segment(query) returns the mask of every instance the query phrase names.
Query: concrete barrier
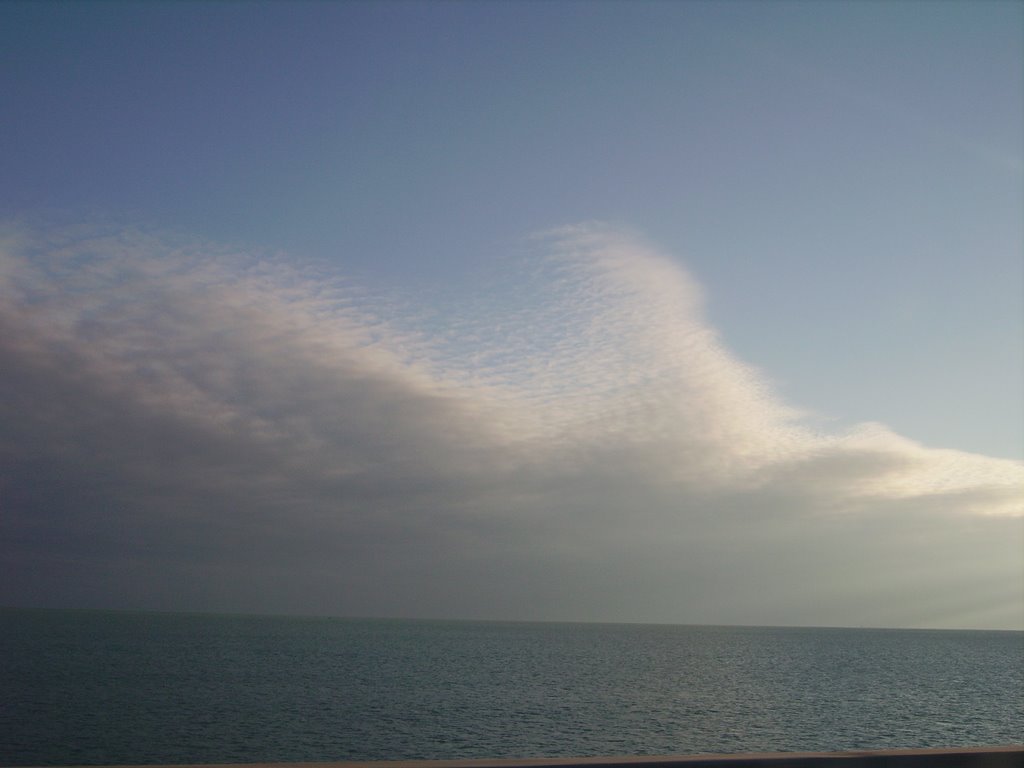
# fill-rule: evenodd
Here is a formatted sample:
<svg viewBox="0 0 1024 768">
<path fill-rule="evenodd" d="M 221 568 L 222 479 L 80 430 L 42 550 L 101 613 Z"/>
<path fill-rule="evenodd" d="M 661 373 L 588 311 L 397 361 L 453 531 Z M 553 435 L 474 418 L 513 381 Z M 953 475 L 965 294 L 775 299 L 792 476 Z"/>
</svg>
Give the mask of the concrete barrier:
<svg viewBox="0 0 1024 768">
<path fill-rule="evenodd" d="M 377 761 L 298 763 L 219 764 L 162 766 L 159 768 L 744 768 L 1020 768 L 1024 768 L 1024 744 L 994 747 L 882 750 L 839 752 L 794 753 L 765 753 L 730 755 L 658 756 L 583 758 L 547 758 L 472 760 Z M 104 768 L 155 768 L 151 766 L 108 766 Z"/>
</svg>

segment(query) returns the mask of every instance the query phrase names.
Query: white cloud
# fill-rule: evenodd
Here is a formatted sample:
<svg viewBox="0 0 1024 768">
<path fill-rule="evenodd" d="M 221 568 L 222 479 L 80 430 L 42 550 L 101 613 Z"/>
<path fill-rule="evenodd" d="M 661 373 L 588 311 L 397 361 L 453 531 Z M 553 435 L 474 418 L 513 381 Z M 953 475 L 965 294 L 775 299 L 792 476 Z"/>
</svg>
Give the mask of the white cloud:
<svg viewBox="0 0 1024 768">
<path fill-rule="evenodd" d="M 99 236 L 9 230 L 0 257 L 0 424 L 0 524 L 3 600 L 383 614 L 733 622 L 1024 626 L 1023 465 L 1015 462 L 920 446 L 876 424 L 833 435 L 813 430 L 770 390 L 763 376 L 731 355 L 703 317 L 700 288 L 675 262 L 631 236 L 586 224 L 536 238 L 533 255 L 499 269 L 492 284 L 439 308 L 380 300 L 312 267 L 129 231 Z"/>
</svg>

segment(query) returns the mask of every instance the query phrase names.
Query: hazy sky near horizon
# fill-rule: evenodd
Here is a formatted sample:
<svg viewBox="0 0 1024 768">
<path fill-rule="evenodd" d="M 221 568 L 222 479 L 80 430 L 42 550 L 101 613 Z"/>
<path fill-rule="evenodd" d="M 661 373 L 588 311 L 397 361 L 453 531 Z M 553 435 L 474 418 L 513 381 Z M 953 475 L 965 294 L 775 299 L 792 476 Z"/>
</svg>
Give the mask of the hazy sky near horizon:
<svg viewBox="0 0 1024 768">
<path fill-rule="evenodd" d="M 11 3 L 0 5 L 1 93 L 0 157 L 0 604 L 438 617 L 1024 629 L 1024 6 L 1017 3 Z"/>
</svg>

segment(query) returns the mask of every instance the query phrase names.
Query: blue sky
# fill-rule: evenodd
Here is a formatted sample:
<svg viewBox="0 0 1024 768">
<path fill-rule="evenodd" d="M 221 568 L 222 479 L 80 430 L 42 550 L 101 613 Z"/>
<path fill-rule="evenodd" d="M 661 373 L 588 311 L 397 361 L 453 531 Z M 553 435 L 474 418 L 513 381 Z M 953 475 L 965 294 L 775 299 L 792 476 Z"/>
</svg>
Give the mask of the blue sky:
<svg viewBox="0 0 1024 768">
<path fill-rule="evenodd" d="M 1024 446 L 1024 10 L 1016 3 L 10 3 L 0 8 L 4 121 L 0 131 L 0 215 L 4 219 L 3 318 L 9 329 L 8 430 L 3 453 L 9 524 L 7 603 L 94 604 L 150 559 L 170 558 L 181 573 L 162 586 L 150 575 L 117 606 L 194 607 L 221 586 L 206 608 L 509 617 L 899 625 L 1024 625 L 1020 516 Z M 272 521 L 293 518 L 302 542 L 334 537 L 401 553 L 411 512 L 436 538 L 388 588 L 363 585 L 347 570 L 303 603 L 313 571 L 263 602 L 244 588 L 245 557 L 231 576 L 211 572 L 230 546 L 216 531 L 243 529 L 282 569 L 286 560 Z M 641 505 L 655 541 L 673 540 L 697 562 L 732 535 L 774 576 L 778 601 L 757 602 L 737 569 L 673 603 L 680 577 L 670 557 L 604 588 L 606 603 L 585 589 L 610 546 L 623 565 L 644 547 L 611 522 Z M 917 525 L 937 529 L 933 553 L 976 531 L 959 587 L 925 577 L 927 555 L 885 600 L 872 572 L 892 558 L 870 534 L 875 517 L 918 543 Z M 808 558 L 837 585 L 836 609 L 807 608 L 794 575 L 773 572 L 772 558 L 837 550 L 844 540 L 860 542 L 844 565 Z M 714 524 L 668 503 L 674 492 L 686 509 L 763 508 L 771 535 L 720 512 Z M 390 489 L 366 519 L 336 500 L 355 493 L 345 482 Z M 503 580 L 470 553 L 482 548 L 513 571 L 537 560 L 537 583 Z M 204 488 L 190 455 L 209 455 L 237 485 Z M 204 512 L 191 521 L 143 502 L 159 488 Z M 68 563 L 81 561 L 85 530 L 99 543 L 73 588 Z M 485 572 L 490 596 L 462 594 L 451 585 Z M 141 545 L 170 531 L 183 538 L 177 556 Z M 692 468 L 714 454 L 715 491 L 695 482 Z M 265 467 L 275 466 L 273 503 L 252 496 Z M 454 563 L 423 596 L 412 587 L 444 559 Z M 226 508 L 265 508 L 263 520 L 225 523 Z M 96 512 L 114 507 L 148 522 L 137 530 Z M 165 456 L 139 434 L 140 425 L 180 452 Z M 202 557 L 186 544 L 197 533 L 220 544 Z M 31 578 L 25 563 L 66 546 Z M 292 466 L 307 449 L 335 464 Z M 84 434 L 97 442 L 82 456 L 67 447 Z M 561 597 L 545 593 L 543 583 L 577 584 Z M 345 534 L 321 528 L 324 518 L 345 519 Z M 450 510 L 491 509 L 485 523 Z M 822 522 L 823 506 L 857 508 Z M 785 537 L 813 518 L 807 540 Z M 64 501 L 52 498 L 53 477 L 66 484 Z"/>
</svg>

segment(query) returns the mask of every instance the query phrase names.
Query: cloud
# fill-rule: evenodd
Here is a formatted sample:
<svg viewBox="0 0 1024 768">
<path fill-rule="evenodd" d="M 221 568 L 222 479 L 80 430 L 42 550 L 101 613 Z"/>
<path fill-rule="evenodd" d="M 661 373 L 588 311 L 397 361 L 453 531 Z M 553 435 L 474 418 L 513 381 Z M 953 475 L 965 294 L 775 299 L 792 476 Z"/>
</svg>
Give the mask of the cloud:
<svg viewBox="0 0 1024 768">
<path fill-rule="evenodd" d="M 4 603 L 389 615 L 703 622 L 1021 627 L 1024 623 L 1024 467 L 1021 463 L 920 446 L 878 425 L 863 425 L 843 434 L 822 434 L 774 394 L 762 374 L 733 357 L 703 317 L 701 289 L 679 264 L 635 237 L 590 223 L 530 239 L 527 255 L 498 261 L 491 279 L 460 295 L 433 296 L 420 286 L 377 297 L 319 266 L 128 229 L 104 233 L 7 227 L 0 256 L 0 600 Z"/>
</svg>

